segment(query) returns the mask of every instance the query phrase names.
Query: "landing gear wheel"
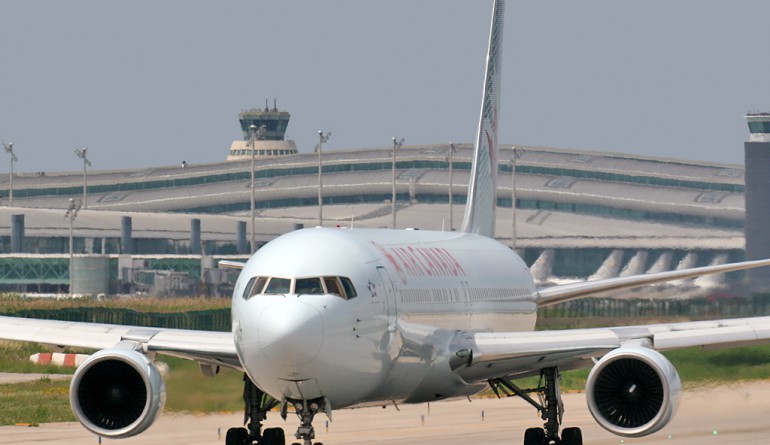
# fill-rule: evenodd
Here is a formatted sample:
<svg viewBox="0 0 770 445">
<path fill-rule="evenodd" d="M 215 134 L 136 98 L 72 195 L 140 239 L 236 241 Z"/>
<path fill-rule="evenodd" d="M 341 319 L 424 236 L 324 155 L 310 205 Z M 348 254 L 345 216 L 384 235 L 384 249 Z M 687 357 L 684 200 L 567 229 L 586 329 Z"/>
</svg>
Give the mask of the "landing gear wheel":
<svg viewBox="0 0 770 445">
<path fill-rule="evenodd" d="M 285 436 L 283 428 L 269 428 L 264 430 L 262 441 L 261 440 L 260 445 L 285 445 Z"/>
<path fill-rule="evenodd" d="M 231 428 L 227 430 L 226 437 L 225 445 L 246 445 L 247 441 L 249 437 L 249 434 L 246 428 Z"/>
<path fill-rule="evenodd" d="M 545 445 L 545 431 L 541 428 L 530 428 L 525 431 L 524 440 L 524 445 Z"/>
<path fill-rule="evenodd" d="M 559 430 L 564 410 L 559 385 L 560 376 L 557 367 L 549 367 L 540 370 L 540 382 L 536 388 L 526 389 L 519 388 L 509 378 L 499 377 L 488 380 L 489 385 L 498 397 L 505 396 L 518 396 L 534 407 L 539 411 L 541 419 L 545 421 L 543 428 L 530 428 L 525 431 L 525 445 L 550 445 L 554 444 L 565 445 L 582 445 L 582 437 L 579 430 L 566 433 L 566 439 L 560 439 Z M 538 395 L 539 401 L 529 396 L 530 392 Z"/>
<path fill-rule="evenodd" d="M 250 380 L 248 376 L 244 373 L 243 377 L 244 385 L 243 393 L 244 407 L 244 422 L 245 428 L 229 428 L 226 435 L 226 445 L 285 445 L 284 431 L 280 428 L 276 428 L 266 429 L 264 436 L 262 432 L 262 423 L 267 417 L 267 413 L 280 404 L 280 403 L 271 397 L 259 388 Z"/>
<path fill-rule="evenodd" d="M 580 428 L 570 427 L 572 428 L 565 428 L 562 430 L 561 441 L 561 445 L 583 445 L 582 437 L 582 433 Z"/>
</svg>

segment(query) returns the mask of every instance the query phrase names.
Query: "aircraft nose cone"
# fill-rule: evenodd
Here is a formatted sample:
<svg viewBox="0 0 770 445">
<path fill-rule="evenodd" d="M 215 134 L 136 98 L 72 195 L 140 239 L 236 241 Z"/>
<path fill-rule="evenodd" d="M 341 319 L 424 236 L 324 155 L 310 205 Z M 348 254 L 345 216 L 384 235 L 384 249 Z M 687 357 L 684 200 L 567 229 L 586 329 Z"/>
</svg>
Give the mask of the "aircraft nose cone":
<svg viewBox="0 0 770 445">
<path fill-rule="evenodd" d="M 272 305 L 263 312 L 258 323 L 259 343 L 263 352 L 271 362 L 285 366 L 298 366 L 307 364 L 317 356 L 323 343 L 323 321 L 320 312 L 312 306 L 303 302 L 294 300 L 295 301 L 285 301 Z"/>
</svg>

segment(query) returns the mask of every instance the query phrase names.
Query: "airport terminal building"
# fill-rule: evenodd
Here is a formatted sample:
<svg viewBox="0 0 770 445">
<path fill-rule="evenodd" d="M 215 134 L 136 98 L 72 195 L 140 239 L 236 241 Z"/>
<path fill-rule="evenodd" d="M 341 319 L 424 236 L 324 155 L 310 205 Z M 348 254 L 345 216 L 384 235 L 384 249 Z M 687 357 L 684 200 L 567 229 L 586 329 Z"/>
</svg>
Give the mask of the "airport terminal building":
<svg viewBox="0 0 770 445">
<path fill-rule="evenodd" d="M 531 146 L 500 146 L 496 238 L 518 250 L 543 282 L 553 277 L 587 277 L 609 267 L 607 274 L 637 273 L 745 259 L 746 199 L 752 195 L 745 190 L 752 169 L 744 166 Z M 88 172 L 87 204 L 72 222 L 73 251 L 77 255 L 177 255 L 194 257 L 199 279 L 206 272 L 200 256 L 212 258 L 235 255 L 245 259 L 250 250 L 251 147 L 264 148 L 247 140 L 259 118 L 272 119 L 272 129 L 285 129 L 284 114 L 268 108 L 241 113 L 244 142 L 232 146 L 227 160 L 209 164 Z M 326 146 L 320 162 L 323 173 L 323 221 L 319 221 L 318 196 L 319 156 L 315 153 L 255 152 L 255 234 L 256 247 L 287 231 L 320 225 L 346 227 L 388 227 L 392 226 L 393 147 L 338 150 Z M 452 154 L 449 143 L 423 146 L 404 146 L 398 150 L 395 166 L 396 227 L 452 231 L 460 225 L 470 173 L 472 145 L 460 144 Z M 60 255 L 69 253 L 70 220 L 63 216 L 71 198 L 83 197 L 82 172 L 15 174 L 12 207 L 8 206 L 5 190 L 0 211 L 0 251 L 4 255 Z M 0 187 L 8 189 L 9 175 L 0 175 Z M 0 286 L 8 282 L 0 259 Z M 272 131 L 271 138 L 281 140 L 282 132 Z M 206 264 L 215 269 L 215 259 Z"/>
</svg>

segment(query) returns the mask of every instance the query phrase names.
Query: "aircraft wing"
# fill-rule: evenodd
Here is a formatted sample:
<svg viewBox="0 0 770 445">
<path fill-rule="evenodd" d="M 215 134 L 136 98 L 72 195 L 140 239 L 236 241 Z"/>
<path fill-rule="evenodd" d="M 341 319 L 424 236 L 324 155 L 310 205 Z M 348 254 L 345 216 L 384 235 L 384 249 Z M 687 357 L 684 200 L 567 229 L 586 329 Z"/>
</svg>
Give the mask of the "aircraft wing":
<svg viewBox="0 0 770 445">
<path fill-rule="evenodd" d="M 140 343 L 144 351 L 170 355 L 193 360 L 203 363 L 230 367 L 240 369 L 240 365 L 237 355 L 232 332 L 221 332 L 157 328 L 34 319 L 0 316 L 0 340 L 8 340 L 38 343 L 60 347 L 73 347 L 97 350 L 110 348 L 122 341 L 134 341 Z"/>
<path fill-rule="evenodd" d="M 690 347 L 738 346 L 770 342 L 770 317 L 751 318 L 607 328 L 525 332 L 468 333 L 457 343 L 452 352 L 452 368 L 464 378 L 474 381 L 499 376 L 522 376 L 531 374 L 532 370 L 555 366 L 566 369 L 592 366 L 595 360 L 610 351 L 627 344 L 635 344 L 659 350 Z M 575 283 L 551 287 L 539 290 L 536 300 L 538 306 L 546 306 L 584 297 L 601 292 L 619 290 L 662 282 L 765 266 L 770 266 L 769 259 L 687 269 Z"/>
<path fill-rule="evenodd" d="M 221 268 L 240 269 L 238 270 L 243 269 L 246 264 L 245 262 L 241 262 L 228 260 L 220 260 L 218 263 L 218 267 Z"/>
<path fill-rule="evenodd" d="M 637 345 L 659 350 L 665 350 L 699 346 L 705 348 L 745 346 L 770 342 L 770 317 L 754 317 L 749 318 L 589 329 L 573 329 L 529 332 L 465 333 L 453 346 L 450 365 L 456 373 L 468 381 L 480 381 L 499 376 L 523 377 L 545 367 L 557 366 L 561 369 L 591 367 L 596 359 L 608 352 L 624 345 Z"/>
<path fill-rule="evenodd" d="M 681 279 L 691 278 L 704 275 L 728 272 L 759 267 L 770 266 L 770 260 L 766 259 L 695 268 L 654 273 L 566 284 L 540 289 L 536 298 L 537 305 L 542 307 L 588 296 L 602 292 L 626 289 L 646 285 Z"/>
</svg>

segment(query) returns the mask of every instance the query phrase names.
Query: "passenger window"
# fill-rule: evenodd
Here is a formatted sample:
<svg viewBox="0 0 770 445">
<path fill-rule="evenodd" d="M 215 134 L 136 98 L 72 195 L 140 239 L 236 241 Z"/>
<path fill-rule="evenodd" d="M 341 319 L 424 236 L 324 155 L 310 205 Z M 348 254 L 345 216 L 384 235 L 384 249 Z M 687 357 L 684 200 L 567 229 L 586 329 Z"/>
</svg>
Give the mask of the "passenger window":
<svg viewBox="0 0 770 445">
<path fill-rule="evenodd" d="M 286 294 L 290 292 L 291 279 L 281 278 L 271 277 L 263 293 L 268 294 Z"/>
<path fill-rule="evenodd" d="M 298 294 L 313 294 L 320 295 L 324 294 L 324 291 L 321 282 L 320 278 L 314 278 L 300 278 L 296 279 L 295 285 L 295 289 L 294 293 Z"/>
<path fill-rule="evenodd" d="M 327 293 L 336 295 L 342 297 L 344 296 L 344 292 L 341 287 L 341 286 L 337 277 L 324 277 L 323 279 L 327 289 Z"/>
<path fill-rule="evenodd" d="M 355 289 L 352 283 L 349 278 L 345 277 L 340 277 L 340 280 L 345 291 L 345 298 L 349 299 L 354 298 L 357 296 Z"/>
</svg>

